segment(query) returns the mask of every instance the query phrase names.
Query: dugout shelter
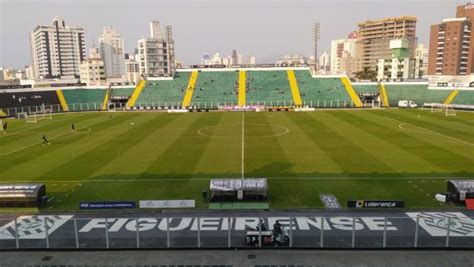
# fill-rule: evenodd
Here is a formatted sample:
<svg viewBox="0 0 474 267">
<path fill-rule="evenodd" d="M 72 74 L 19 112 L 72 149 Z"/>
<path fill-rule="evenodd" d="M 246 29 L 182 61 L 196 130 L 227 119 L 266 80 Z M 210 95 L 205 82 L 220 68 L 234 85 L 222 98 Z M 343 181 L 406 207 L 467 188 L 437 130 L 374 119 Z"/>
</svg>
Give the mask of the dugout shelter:
<svg viewBox="0 0 474 267">
<path fill-rule="evenodd" d="M 450 199 L 454 202 L 460 203 L 465 201 L 467 199 L 474 199 L 474 180 L 448 180 L 447 187 L 448 191 L 450 195 Z"/>
<path fill-rule="evenodd" d="M 266 178 L 246 178 L 244 179 L 211 179 L 210 184 L 210 199 L 213 200 L 266 200 L 267 196 L 268 186 Z"/>
<path fill-rule="evenodd" d="M 35 207 L 39 208 L 43 205 L 46 200 L 46 186 L 43 184 L 0 184 L 0 208 L 6 208 L 13 207 L 11 208 L 28 207 Z"/>
</svg>

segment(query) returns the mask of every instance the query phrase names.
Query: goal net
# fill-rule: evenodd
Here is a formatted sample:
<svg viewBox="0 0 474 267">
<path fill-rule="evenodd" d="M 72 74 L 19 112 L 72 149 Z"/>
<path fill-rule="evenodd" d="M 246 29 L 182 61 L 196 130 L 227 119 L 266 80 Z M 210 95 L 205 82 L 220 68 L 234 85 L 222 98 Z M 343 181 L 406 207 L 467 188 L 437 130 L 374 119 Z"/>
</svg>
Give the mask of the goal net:
<svg viewBox="0 0 474 267">
<path fill-rule="evenodd" d="M 444 105 L 446 106 L 444 112 L 446 117 L 447 116 L 456 116 L 456 114 L 453 106 L 451 105 Z"/>
<path fill-rule="evenodd" d="M 28 115 L 27 113 L 25 118 L 27 123 L 36 123 L 40 120 L 51 120 L 52 118 L 52 111 L 49 109 L 45 110 L 44 110 L 37 112 L 33 112 L 29 114 Z M 26 115 L 21 115 L 24 116 Z"/>
<path fill-rule="evenodd" d="M 37 123 L 38 119 L 37 121 L 37 117 L 36 112 L 32 112 L 34 113 L 28 114 L 26 116 L 26 123 Z"/>
<path fill-rule="evenodd" d="M 452 105 L 442 104 L 438 104 L 436 105 L 432 105 L 431 108 L 431 112 L 434 113 L 440 113 L 445 115 L 446 116 L 456 116 L 456 113 L 453 106 Z"/>
<path fill-rule="evenodd" d="M 20 120 L 26 120 L 28 115 L 27 112 L 19 112 L 21 113 L 17 113 L 17 119 Z"/>
<path fill-rule="evenodd" d="M 438 113 L 436 112 L 441 113 L 443 110 L 443 104 L 436 104 L 431 105 L 431 113 Z"/>
</svg>

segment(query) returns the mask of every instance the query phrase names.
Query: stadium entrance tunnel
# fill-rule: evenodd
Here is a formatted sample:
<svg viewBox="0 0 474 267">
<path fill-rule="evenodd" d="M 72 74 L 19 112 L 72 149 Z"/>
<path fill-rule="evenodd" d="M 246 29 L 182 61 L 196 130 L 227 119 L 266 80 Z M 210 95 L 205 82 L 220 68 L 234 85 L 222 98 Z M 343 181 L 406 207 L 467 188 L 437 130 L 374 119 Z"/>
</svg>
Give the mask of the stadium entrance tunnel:
<svg viewBox="0 0 474 267">
<path fill-rule="evenodd" d="M 244 126 L 240 123 L 234 124 L 224 124 L 212 126 L 209 126 L 198 129 L 197 133 L 202 136 L 210 137 L 214 138 L 233 139 L 242 139 L 242 128 L 244 127 L 244 133 L 246 139 L 252 138 L 256 139 L 261 138 L 269 138 L 281 136 L 288 134 L 290 131 L 290 129 L 286 127 L 273 124 L 246 123 Z"/>
</svg>

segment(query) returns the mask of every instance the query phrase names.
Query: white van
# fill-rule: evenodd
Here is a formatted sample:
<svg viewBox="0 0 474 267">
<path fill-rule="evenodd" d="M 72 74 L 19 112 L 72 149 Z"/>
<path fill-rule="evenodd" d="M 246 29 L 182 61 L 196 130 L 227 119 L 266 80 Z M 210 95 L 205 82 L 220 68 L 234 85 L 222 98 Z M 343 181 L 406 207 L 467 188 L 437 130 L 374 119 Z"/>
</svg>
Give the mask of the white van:
<svg viewBox="0 0 474 267">
<path fill-rule="evenodd" d="M 417 108 L 417 104 L 414 102 L 410 100 L 399 100 L 398 105 L 398 107 L 403 108 Z"/>
</svg>

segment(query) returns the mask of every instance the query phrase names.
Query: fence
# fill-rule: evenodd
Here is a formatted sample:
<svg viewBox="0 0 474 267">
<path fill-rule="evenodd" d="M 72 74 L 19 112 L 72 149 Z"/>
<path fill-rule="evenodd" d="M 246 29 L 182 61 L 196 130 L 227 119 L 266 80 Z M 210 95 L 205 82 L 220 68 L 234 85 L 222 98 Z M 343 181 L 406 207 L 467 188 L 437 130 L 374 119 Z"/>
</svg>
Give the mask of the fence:
<svg viewBox="0 0 474 267">
<path fill-rule="evenodd" d="M 54 104 L 52 105 L 29 106 L 5 108 L 2 110 L 10 117 L 16 117 L 18 113 L 26 113 L 30 114 L 41 111 L 45 109 L 55 112 L 65 112 L 65 111 L 60 104 Z M 318 108 L 350 108 L 354 107 L 354 103 L 352 101 L 342 100 L 322 100 L 320 101 L 304 101 L 302 106 Z M 133 109 L 144 110 L 152 109 L 156 110 L 172 108 L 180 109 L 182 104 L 181 102 L 145 102 L 136 104 Z M 72 104 L 68 104 L 68 112 L 94 111 L 98 111 L 102 110 L 102 103 L 76 103 Z M 199 109 L 217 109 L 221 107 L 232 106 L 238 106 L 237 102 L 193 102 L 190 108 Z M 247 103 L 247 106 L 287 107 L 294 107 L 294 103 L 285 101 L 270 101 L 254 102 L 252 101 Z M 117 103 L 108 103 L 108 110 L 126 110 L 126 103 Z M 363 101 L 363 107 L 381 107 L 378 101 L 372 100 L 374 101 Z"/>
<path fill-rule="evenodd" d="M 347 216 L 327 216 L 315 217 L 301 216 L 279 217 L 157 217 L 82 218 L 69 215 L 47 215 L 23 216 L 13 219 L 0 221 L 0 250 L 35 249 L 137 249 L 145 248 L 166 249 L 191 248 L 240 248 L 273 246 L 269 229 L 278 219 L 283 228 L 282 236 L 288 236 L 288 242 L 283 241 L 278 244 L 282 247 L 297 248 L 457 248 L 474 248 L 474 218 L 457 216 L 422 215 L 415 217 L 377 217 L 370 214 L 366 216 L 357 217 Z M 263 218 L 265 228 L 254 230 L 254 239 L 245 236 L 249 227 L 255 228 Z"/>
</svg>

